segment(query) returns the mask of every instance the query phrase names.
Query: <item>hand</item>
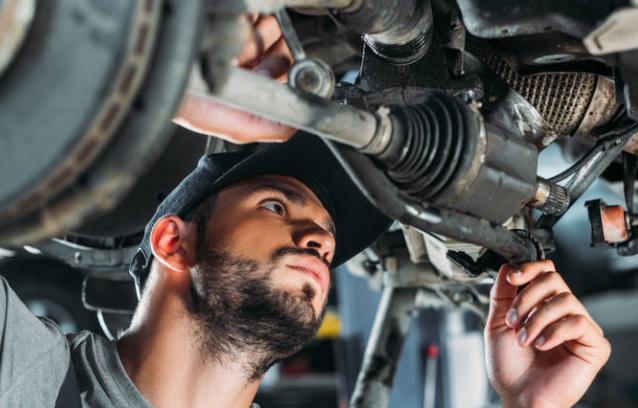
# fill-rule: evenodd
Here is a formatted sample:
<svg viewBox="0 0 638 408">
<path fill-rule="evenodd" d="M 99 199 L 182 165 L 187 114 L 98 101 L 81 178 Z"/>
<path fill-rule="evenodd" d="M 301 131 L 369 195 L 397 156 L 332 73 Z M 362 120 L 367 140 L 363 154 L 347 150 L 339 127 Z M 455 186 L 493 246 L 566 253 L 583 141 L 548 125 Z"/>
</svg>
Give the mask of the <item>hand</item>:
<svg viewBox="0 0 638 408">
<path fill-rule="evenodd" d="M 257 142 L 279 142 L 286 141 L 295 133 L 296 129 L 220 104 L 210 98 L 187 91 L 173 122 L 192 131 L 208 135 L 213 135 L 228 141 L 239 144 Z M 250 18 L 254 28 L 252 38 L 244 47 L 236 59 L 235 64 L 239 66 L 284 82 L 293 60 L 277 22 L 273 16 L 255 16 Z"/>
<path fill-rule="evenodd" d="M 490 310 L 485 330 L 486 359 L 490 381 L 503 400 L 504 407 L 568 407 L 574 405 L 583 395 L 609 357 L 611 348 L 600 327 L 591 317 L 557 272 L 551 260 L 516 265 L 504 265 L 500 270 L 495 284 L 492 289 Z"/>
</svg>

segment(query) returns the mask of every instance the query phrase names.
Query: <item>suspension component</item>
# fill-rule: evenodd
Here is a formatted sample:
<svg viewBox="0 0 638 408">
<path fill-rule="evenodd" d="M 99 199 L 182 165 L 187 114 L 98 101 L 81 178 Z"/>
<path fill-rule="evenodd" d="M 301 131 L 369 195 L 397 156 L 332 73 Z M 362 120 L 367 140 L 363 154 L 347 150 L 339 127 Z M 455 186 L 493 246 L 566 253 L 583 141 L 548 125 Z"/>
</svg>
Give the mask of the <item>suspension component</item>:
<svg viewBox="0 0 638 408">
<path fill-rule="evenodd" d="M 391 112 L 392 136 L 385 150 L 376 156 L 386 171 L 387 176 L 404 192 L 417 201 L 448 208 L 478 216 L 502 224 L 534 197 L 536 190 L 536 169 L 538 152 L 534 147 L 517 137 L 511 136 L 494 126 L 487 126 L 476 109 L 456 98 L 439 92 L 432 92 L 415 105 L 394 107 Z"/>
<path fill-rule="evenodd" d="M 397 64 L 406 64 L 414 62 L 423 56 L 429 50 L 432 40 L 432 31 L 433 19 L 430 0 L 400 0 L 365 0 L 354 2 L 355 6 L 335 12 L 335 17 L 342 23 L 350 29 L 364 35 L 363 39 L 374 53 L 388 61 Z"/>
<path fill-rule="evenodd" d="M 422 105 L 394 108 L 393 113 L 395 120 L 396 142 L 401 142 L 401 146 L 388 153 L 386 164 L 388 175 L 404 190 L 424 200 L 432 199 L 447 185 L 459 166 L 462 159 L 462 152 L 477 141 L 476 128 L 467 125 L 472 118 L 466 117 L 467 111 L 455 98 L 439 97 L 432 97 Z"/>
<path fill-rule="evenodd" d="M 528 203 L 528 206 L 535 208 L 548 215 L 562 215 L 569 207 L 570 201 L 570 197 L 565 187 L 541 178 L 539 178 L 535 195 L 532 201 Z"/>
<path fill-rule="evenodd" d="M 294 65 L 289 69 L 288 78 L 290 86 L 321 97 L 328 98 L 332 96 L 335 86 L 335 76 L 330 66 L 319 59 L 315 58 L 308 58 L 304 50 L 290 18 L 286 10 L 282 8 L 275 12 L 275 16 L 278 22 L 285 40 L 291 52 L 294 59 Z"/>
<path fill-rule="evenodd" d="M 620 243 L 629 240 L 630 224 L 629 216 L 622 206 L 609 206 L 599 199 L 587 201 L 584 205 L 587 207 L 591 228 L 591 246 L 596 247 L 606 246 Z"/>
</svg>

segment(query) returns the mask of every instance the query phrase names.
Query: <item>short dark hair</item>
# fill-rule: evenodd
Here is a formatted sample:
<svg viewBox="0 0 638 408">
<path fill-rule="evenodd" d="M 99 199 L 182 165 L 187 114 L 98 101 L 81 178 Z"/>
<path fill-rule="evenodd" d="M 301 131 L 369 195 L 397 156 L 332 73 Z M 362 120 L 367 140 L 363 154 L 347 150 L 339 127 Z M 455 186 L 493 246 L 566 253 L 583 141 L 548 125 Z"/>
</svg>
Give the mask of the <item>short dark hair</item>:
<svg viewBox="0 0 638 408">
<path fill-rule="evenodd" d="M 205 239 L 206 235 L 208 221 L 216 203 L 217 194 L 215 193 L 202 200 L 197 206 L 182 217 L 186 221 L 192 222 L 196 224 L 197 232 L 197 240 L 199 241 Z"/>
</svg>

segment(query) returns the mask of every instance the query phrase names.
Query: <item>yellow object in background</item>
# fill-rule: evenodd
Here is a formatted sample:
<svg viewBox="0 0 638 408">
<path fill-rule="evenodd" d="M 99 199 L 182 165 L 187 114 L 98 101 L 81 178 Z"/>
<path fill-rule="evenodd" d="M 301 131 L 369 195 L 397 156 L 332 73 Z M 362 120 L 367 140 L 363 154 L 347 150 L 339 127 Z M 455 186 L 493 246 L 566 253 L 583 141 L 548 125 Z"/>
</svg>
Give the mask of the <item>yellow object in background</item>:
<svg viewBox="0 0 638 408">
<path fill-rule="evenodd" d="M 325 314 L 319 329 L 315 337 L 317 339 L 334 339 L 338 337 L 339 333 L 340 325 L 339 318 L 336 312 L 328 310 Z"/>
</svg>

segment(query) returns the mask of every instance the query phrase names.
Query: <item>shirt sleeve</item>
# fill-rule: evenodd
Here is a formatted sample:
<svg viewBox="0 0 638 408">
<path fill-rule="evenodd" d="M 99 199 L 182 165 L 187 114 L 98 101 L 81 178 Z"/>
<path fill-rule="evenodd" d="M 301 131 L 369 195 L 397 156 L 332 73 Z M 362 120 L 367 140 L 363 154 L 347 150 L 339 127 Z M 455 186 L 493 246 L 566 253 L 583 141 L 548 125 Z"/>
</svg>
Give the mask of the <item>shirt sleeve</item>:
<svg viewBox="0 0 638 408">
<path fill-rule="evenodd" d="M 66 338 L 52 321 L 39 318 L 32 314 L 10 287 L 5 279 L 0 276 L 0 406 L 16 406 L 53 407 L 70 362 L 70 354 Z"/>
</svg>

